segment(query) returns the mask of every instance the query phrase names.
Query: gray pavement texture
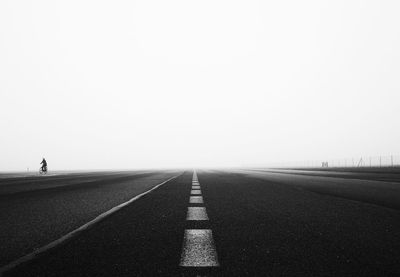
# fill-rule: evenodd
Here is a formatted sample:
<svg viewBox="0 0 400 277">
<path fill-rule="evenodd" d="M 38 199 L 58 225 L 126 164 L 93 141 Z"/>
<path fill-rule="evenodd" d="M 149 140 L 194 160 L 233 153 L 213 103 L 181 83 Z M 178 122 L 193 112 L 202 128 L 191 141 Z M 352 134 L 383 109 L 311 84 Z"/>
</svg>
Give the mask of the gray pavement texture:
<svg viewBox="0 0 400 277">
<path fill-rule="evenodd" d="M 208 214 L 214 224 L 213 231 L 224 276 L 396 276 L 400 276 L 400 211 L 365 202 L 351 200 L 338 196 L 318 193 L 296 186 L 296 181 L 294 177 L 281 183 L 275 181 L 276 176 L 269 178 L 268 174 L 261 176 L 222 173 L 206 174 L 198 174 L 208 205 Z"/>
<path fill-rule="evenodd" d="M 9 272 L 4 276 L 198 276 L 296 276 L 400 276 L 400 210 L 392 202 L 399 201 L 397 184 L 388 182 L 363 180 L 343 177 L 305 176 L 301 175 L 237 170 L 233 171 L 198 171 L 198 177 L 209 219 L 208 223 L 185 221 L 191 187 L 192 172 L 188 172 L 162 186 L 102 221 L 72 240 Z M 218 268 L 179 268 L 184 229 L 211 228 L 220 264 Z M 389 201 L 375 201 L 369 197 L 377 191 L 377 198 L 382 199 L 387 196 L 392 196 Z"/>
<path fill-rule="evenodd" d="M 95 173 L 66 175 L 60 176 L 33 177 L 24 182 L 20 178 L 10 179 L 0 179 L 0 205 L 0 267 L 44 245 L 53 241 L 93 219 L 100 214 L 122 203 L 173 176 L 177 172 L 125 172 L 123 173 Z"/>
<path fill-rule="evenodd" d="M 177 276 L 180 272 L 179 264 L 184 231 L 187 205 L 189 198 L 192 172 L 183 175 L 173 180 L 102 221 L 77 238 L 53 250 L 36 260 L 21 266 L 10 272 L 10 276 Z"/>
<path fill-rule="evenodd" d="M 306 169 L 259 169 L 255 171 L 262 171 L 284 173 L 300 175 L 312 176 L 333 177 L 342 177 L 350 179 L 372 180 L 390 182 L 395 182 L 400 183 L 400 167 L 371 168 L 362 167 L 360 168 L 328 168 Z"/>
<path fill-rule="evenodd" d="M 321 175 L 318 172 L 313 175 L 306 175 L 292 171 L 287 172 L 265 171 L 248 171 L 242 170 L 238 172 L 279 184 L 286 185 L 292 185 L 299 189 L 303 189 L 326 195 L 334 196 L 383 206 L 400 210 L 400 184 L 397 182 L 377 181 L 374 179 L 369 179 L 370 175 L 366 174 L 360 175 L 358 173 L 352 174 L 340 174 L 327 176 Z"/>
</svg>

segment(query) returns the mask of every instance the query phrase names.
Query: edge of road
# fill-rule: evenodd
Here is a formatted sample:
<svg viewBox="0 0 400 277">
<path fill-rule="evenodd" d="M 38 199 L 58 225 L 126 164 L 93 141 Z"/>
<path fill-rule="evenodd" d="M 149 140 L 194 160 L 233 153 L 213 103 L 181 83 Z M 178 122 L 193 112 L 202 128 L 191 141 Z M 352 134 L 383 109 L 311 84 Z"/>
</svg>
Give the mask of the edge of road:
<svg viewBox="0 0 400 277">
<path fill-rule="evenodd" d="M 250 171 L 258 173 L 265 173 L 282 174 L 312 177 L 333 178 L 338 179 L 353 180 L 373 182 L 397 183 L 399 183 L 400 181 L 396 180 L 374 179 L 363 178 L 350 175 L 353 173 L 364 173 L 362 172 L 353 172 L 347 171 L 349 172 L 331 171 L 309 171 L 309 172 L 297 170 L 272 170 L 264 169 L 266 170 L 256 169 L 242 169 L 243 172 Z M 371 173 L 363 172 L 367 174 Z"/>
<path fill-rule="evenodd" d="M 32 260 L 41 254 L 60 245 L 77 236 L 82 232 L 90 228 L 95 224 L 99 222 L 128 205 L 137 200 L 170 181 L 177 178 L 185 172 L 183 172 L 168 179 L 156 185 L 150 189 L 134 197 L 127 201 L 122 203 L 99 215 L 97 217 L 81 226 L 76 229 L 53 241 L 48 244 L 41 247 L 28 254 L 25 255 L 11 262 L 0 268 L 0 276 L 1 276 L 8 271 L 22 264 Z"/>
</svg>

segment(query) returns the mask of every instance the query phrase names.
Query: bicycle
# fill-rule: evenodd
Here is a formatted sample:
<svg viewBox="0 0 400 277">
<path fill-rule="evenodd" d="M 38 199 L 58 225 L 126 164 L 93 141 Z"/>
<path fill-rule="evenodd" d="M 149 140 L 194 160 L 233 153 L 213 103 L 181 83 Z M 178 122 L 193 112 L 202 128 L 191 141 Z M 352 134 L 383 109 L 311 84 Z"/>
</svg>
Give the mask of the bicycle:
<svg viewBox="0 0 400 277">
<path fill-rule="evenodd" d="M 40 175 L 44 175 L 47 174 L 47 166 L 43 167 L 40 167 L 39 169 L 39 173 Z"/>
</svg>

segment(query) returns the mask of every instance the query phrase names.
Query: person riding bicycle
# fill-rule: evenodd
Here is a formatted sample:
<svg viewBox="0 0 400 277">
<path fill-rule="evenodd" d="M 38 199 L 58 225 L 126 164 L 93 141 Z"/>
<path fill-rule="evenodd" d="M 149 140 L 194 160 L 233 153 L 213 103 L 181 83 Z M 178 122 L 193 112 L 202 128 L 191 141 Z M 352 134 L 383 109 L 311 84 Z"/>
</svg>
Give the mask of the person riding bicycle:
<svg viewBox="0 0 400 277">
<path fill-rule="evenodd" d="M 39 163 L 43 165 L 42 166 L 41 168 L 43 172 L 46 172 L 47 170 L 47 162 L 43 156 L 43 159 L 41 163 Z"/>
</svg>

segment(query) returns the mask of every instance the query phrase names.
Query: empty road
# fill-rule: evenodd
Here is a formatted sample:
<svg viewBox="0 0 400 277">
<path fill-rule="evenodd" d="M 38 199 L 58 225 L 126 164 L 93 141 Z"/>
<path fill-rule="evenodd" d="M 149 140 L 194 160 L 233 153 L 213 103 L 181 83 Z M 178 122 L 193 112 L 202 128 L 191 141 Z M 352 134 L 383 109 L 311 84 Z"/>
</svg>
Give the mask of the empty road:
<svg viewBox="0 0 400 277">
<path fill-rule="evenodd" d="M 0 177 L 0 265 L 4 276 L 400 276 L 400 171 L 382 172 L 351 172 L 289 170 L 233 169 L 219 170 L 85 173 L 39 177 Z M 124 202 L 121 206 L 79 232 L 73 231 Z M 47 248 L 50 243 L 73 232 L 71 236 Z M 37 249 L 42 250 L 35 255 L 28 255 Z"/>
</svg>

